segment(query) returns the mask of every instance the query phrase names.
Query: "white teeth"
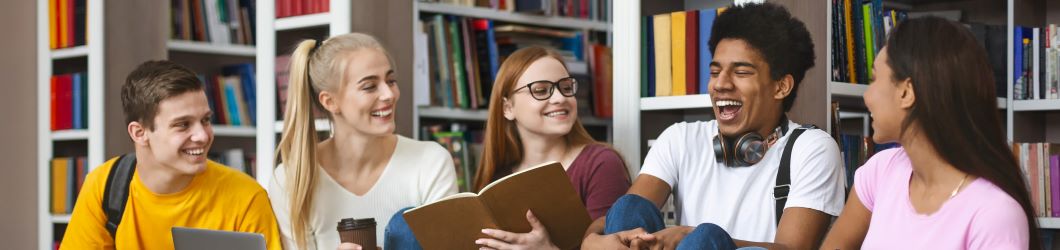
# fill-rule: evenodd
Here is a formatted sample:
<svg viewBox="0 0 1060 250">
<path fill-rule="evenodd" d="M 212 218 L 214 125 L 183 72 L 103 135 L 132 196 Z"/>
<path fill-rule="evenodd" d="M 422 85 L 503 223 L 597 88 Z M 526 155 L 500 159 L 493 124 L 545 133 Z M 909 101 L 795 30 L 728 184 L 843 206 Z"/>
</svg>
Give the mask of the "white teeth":
<svg viewBox="0 0 1060 250">
<path fill-rule="evenodd" d="M 565 115 L 569 112 L 565 111 L 553 111 L 555 112 L 550 112 L 545 114 L 545 116 L 550 117 L 554 117 L 560 115 Z"/>
<path fill-rule="evenodd" d="M 200 148 L 196 149 L 187 149 L 182 151 L 185 153 L 191 155 L 200 155 L 204 153 L 205 151 L 204 149 Z"/>
<path fill-rule="evenodd" d="M 393 110 L 391 109 L 387 109 L 389 110 L 376 111 L 371 113 L 372 116 L 384 117 L 389 115 L 391 114 Z"/>
<path fill-rule="evenodd" d="M 742 102 L 738 101 L 730 100 L 718 100 L 717 102 L 716 100 L 716 105 L 720 107 L 731 106 L 742 106 Z"/>
</svg>

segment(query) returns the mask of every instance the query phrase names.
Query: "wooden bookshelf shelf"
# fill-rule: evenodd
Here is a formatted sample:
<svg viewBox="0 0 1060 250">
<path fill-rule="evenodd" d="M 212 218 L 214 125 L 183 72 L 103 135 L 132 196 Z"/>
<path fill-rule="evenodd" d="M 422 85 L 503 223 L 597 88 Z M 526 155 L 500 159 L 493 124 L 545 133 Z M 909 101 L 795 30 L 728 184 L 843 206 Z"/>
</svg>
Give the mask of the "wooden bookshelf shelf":
<svg viewBox="0 0 1060 250">
<path fill-rule="evenodd" d="M 316 127 L 318 131 L 330 131 L 331 129 L 331 125 L 329 121 L 325 119 L 316 119 L 315 122 L 315 127 Z M 274 129 L 275 133 L 282 133 L 283 129 L 283 121 L 276 121 L 274 124 Z"/>
<path fill-rule="evenodd" d="M 59 224 L 67 224 L 70 222 L 71 216 L 70 214 L 53 214 L 52 213 L 51 218 L 52 223 Z"/>
<path fill-rule="evenodd" d="M 830 82 L 828 87 L 829 91 L 832 96 L 849 97 L 862 98 L 868 86 L 864 84 L 859 84 L 839 82 Z"/>
<path fill-rule="evenodd" d="M 424 118 L 472 121 L 485 122 L 488 116 L 487 110 L 482 109 L 474 110 L 427 106 L 421 106 L 417 108 L 419 112 L 419 117 Z M 590 116 L 583 116 L 579 118 L 584 126 L 607 126 L 612 123 L 608 120 Z"/>
<path fill-rule="evenodd" d="M 482 18 L 505 22 L 573 29 L 587 29 L 597 31 L 608 31 L 610 27 L 609 23 L 583 19 L 564 17 L 546 16 L 504 11 L 478 7 L 471 7 L 449 4 L 417 2 L 419 10 L 422 12 L 455 15 L 469 17 Z"/>
<path fill-rule="evenodd" d="M 57 141 L 85 140 L 87 140 L 90 136 L 90 132 L 86 129 L 76 129 L 74 130 L 67 130 L 53 131 L 51 135 L 52 140 Z"/>
<path fill-rule="evenodd" d="M 216 125 L 215 125 L 213 125 L 214 136 L 233 137 L 241 137 L 252 138 L 256 137 L 256 132 L 257 132 L 255 127 L 245 126 Z"/>
<path fill-rule="evenodd" d="M 659 110 L 677 110 L 684 109 L 707 108 L 712 107 L 712 102 L 709 95 L 703 94 L 697 95 L 672 96 L 650 97 L 646 97 L 640 98 L 640 109 L 644 111 Z"/>
<path fill-rule="evenodd" d="M 274 23 L 274 27 L 276 31 L 281 31 L 290 30 L 329 25 L 331 21 L 331 14 L 324 12 L 326 13 L 320 13 L 282 18 L 276 19 Z"/>
<path fill-rule="evenodd" d="M 1060 99 L 1051 99 L 1047 100 L 1013 100 L 1013 111 L 1060 111 Z"/>
<path fill-rule="evenodd" d="M 51 59 L 55 60 L 60 59 L 64 59 L 88 56 L 89 52 L 88 46 L 83 45 L 81 46 L 74 47 L 52 50 L 51 51 Z"/>
<path fill-rule="evenodd" d="M 1054 217 L 1038 217 L 1038 219 L 1039 227 L 1043 229 L 1060 229 L 1060 218 Z"/>
<path fill-rule="evenodd" d="M 171 40 L 166 44 L 170 51 L 175 51 L 196 53 L 220 55 L 251 57 L 256 56 L 256 47 L 247 45 L 222 44 L 195 41 Z"/>
</svg>

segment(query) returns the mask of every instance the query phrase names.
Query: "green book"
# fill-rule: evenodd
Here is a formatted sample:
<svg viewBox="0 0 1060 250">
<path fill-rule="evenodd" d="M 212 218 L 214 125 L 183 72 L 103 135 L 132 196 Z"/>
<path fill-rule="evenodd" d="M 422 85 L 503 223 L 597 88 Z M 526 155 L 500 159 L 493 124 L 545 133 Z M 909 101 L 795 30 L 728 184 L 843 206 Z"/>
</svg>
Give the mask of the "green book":
<svg viewBox="0 0 1060 250">
<path fill-rule="evenodd" d="M 875 54 L 874 39 L 874 35 L 872 18 L 871 5 L 869 4 L 863 4 L 862 7 L 863 13 L 862 17 L 863 17 L 864 38 L 866 61 L 867 70 L 868 79 L 873 79 L 873 65 Z"/>
</svg>

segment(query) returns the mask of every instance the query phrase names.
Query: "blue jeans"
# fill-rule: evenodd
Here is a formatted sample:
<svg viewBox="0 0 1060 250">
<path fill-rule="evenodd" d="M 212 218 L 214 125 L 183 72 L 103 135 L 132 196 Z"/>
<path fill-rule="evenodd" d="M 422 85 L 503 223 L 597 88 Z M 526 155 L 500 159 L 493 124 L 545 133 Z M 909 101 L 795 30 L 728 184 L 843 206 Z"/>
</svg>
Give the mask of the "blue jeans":
<svg viewBox="0 0 1060 250">
<path fill-rule="evenodd" d="M 402 208 L 396 213 L 395 213 L 389 221 L 384 233 L 384 247 L 388 250 L 423 250 L 420 244 L 416 239 L 413 233 L 409 227 L 403 216 L 404 212 L 412 208 L 412 207 Z"/>
<path fill-rule="evenodd" d="M 606 234 L 612 234 L 617 232 L 641 228 L 650 233 L 658 232 L 665 228 L 662 215 L 658 208 L 651 202 L 642 197 L 631 194 L 626 194 L 619 198 L 608 211 L 604 232 Z M 725 230 L 712 223 L 703 223 L 698 226 L 681 240 L 676 249 L 680 250 L 687 249 L 719 249 L 728 250 L 737 249 L 733 240 Z"/>
</svg>

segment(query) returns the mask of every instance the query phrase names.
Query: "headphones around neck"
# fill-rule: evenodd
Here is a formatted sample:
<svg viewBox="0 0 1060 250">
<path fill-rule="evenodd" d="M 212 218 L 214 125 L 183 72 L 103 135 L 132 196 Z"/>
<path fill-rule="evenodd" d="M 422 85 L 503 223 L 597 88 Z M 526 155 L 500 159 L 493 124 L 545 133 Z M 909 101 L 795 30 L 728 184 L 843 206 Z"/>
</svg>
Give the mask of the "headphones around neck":
<svg viewBox="0 0 1060 250">
<path fill-rule="evenodd" d="M 764 137 L 753 131 L 751 131 L 740 136 L 734 141 L 721 135 L 720 130 L 717 135 L 713 138 L 713 148 L 716 161 L 721 162 L 728 166 L 750 166 L 756 164 L 763 159 L 770 146 Z M 780 125 L 774 133 L 779 133 L 777 139 L 784 136 L 787 133 L 789 121 L 783 116 L 780 121 Z"/>
</svg>

